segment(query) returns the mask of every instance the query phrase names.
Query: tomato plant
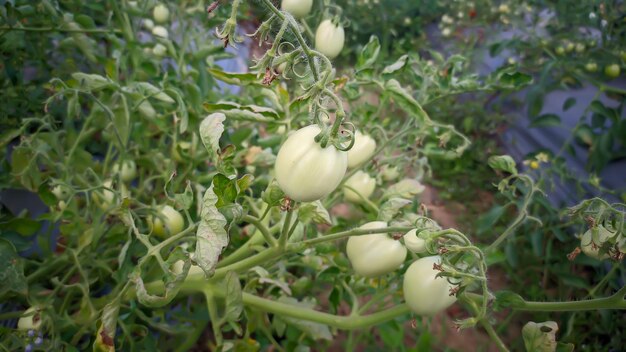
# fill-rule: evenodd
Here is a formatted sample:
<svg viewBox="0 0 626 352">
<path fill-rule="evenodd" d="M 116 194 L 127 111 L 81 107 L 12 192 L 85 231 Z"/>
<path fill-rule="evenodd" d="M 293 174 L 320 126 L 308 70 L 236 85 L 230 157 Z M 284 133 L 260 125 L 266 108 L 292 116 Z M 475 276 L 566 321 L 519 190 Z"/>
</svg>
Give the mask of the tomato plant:
<svg viewBox="0 0 626 352">
<path fill-rule="evenodd" d="M 626 288 L 624 284 L 626 190 L 620 167 L 625 151 L 624 89 L 619 70 L 624 64 L 622 2 L 442 2 L 309 0 L 206 2 L 16 0 L 0 3 L 1 92 L 6 101 L 0 108 L 0 317 L 2 346 L 9 350 L 249 351 L 378 350 L 617 350 L 622 348 Z M 477 341 L 463 339 L 462 329 L 472 329 Z M 550 144 L 532 146 L 546 134 Z"/>
</svg>

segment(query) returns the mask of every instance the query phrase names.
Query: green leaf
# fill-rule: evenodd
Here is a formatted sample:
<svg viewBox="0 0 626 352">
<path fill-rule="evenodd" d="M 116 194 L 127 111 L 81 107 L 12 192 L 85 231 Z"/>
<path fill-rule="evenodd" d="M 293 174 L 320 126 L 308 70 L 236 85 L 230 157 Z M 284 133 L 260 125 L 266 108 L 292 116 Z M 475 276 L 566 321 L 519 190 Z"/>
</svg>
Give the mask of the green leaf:
<svg viewBox="0 0 626 352">
<path fill-rule="evenodd" d="M 220 151 L 219 140 L 224 130 L 223 122 L 227 117 L 222 113 L 213 113 L 204 118 L 204 119 L 200 124 L 199 130 L 201 139 L 210 156 L 214 163 L 217 163 L 219 159 L 219 149 Z"/>
<path fill-rule="evenodd" d="M 421 106 L 406 89 L 402 87 L 398 81 L 394 79 L 387 80 L 384 87 L 386 94 L 393 98 L 396 104 L 411 116 L 415 118 L 421 125 L 431 120 Z"/>
<path fill-rule="evenodd" d="M 88 74 L 80 72 L 76 72 L 71 74 L 72 78 L 79 82 L 80 85 L 89 90 L 93 91 L 102 89 L 114 86 L 114 82 L 109 79 L 97 74 Z"/>
<path fill-rule="evenodd" d="M 250 84 L 261 85 L 261 81 L 256 74 L 250 73 L 237 73 L 227 72 L 217 69 L 211 68 L 207 68 L 208 72 L 217 79 L 227 83 L 241 86 Z"/>
<path fill-rule="evenodd" d="M 117 321 L 119 315 L 120 299 L 114 299 L 106 305 L 103 309 L 101 317 L 100 326 L 96 334 L 96 339 L 94 340 L 93 351 L 114 352 L 115 350 L 114 340 L 116 331 Z"/>
<path fill-rule="evenodd" d="M 249 121 L 267 122 L 271 122 L 280 118 L 280 115 L 273 109 L 266 107 L 254 105 L 242 105 L 230 102 L 219 102 L 217 103 L 204 103 L 203 106 L 207 112 L 220 112 L 227 116 L 230 119 Z"/>
<path fill-rule="evenodd" d="M 185 191 L 181 193 L 174 194 L 174 199 L 178 208 L 181 209 L 190 209 L 193 203 L 193 191 L 191 187 L 191 183 L 188 179 L 186 184 Z"/>
<path fill-rule="evenodd" d="M 216 207 L 218 198 L 214 191 L 214 186 L 212 183 L 210 187 L 205 193 L 202 201 L 200 221 L 196 235 L 196 249 L 192 259 L 203 269 L 208 276 L 212 275 L 222 250 L 228 245 L 228 234 L 225 229 L 227 222 L 224 216 L 220 213 Z"/>
<path fill-rule="evenodd" d="M 279 186 L 277 182 L 273 180 L 262 194 L 262 198 L 270 207 L 279 205 L 284 197 L 284 193 Z"/>
<path fill-rule="evenodd" d="M 298 213 L 298 218 L 304 223 L 311 221 L 318 224 L 322 224 L 331 225 L 332 223 L 330 216 L 328 212 L 321 203 L 318 199 L 317 201 L 307 203 L 303 203 L 299 208 Z"/>
<path fill-rule="evenodd" d="M 400 70 L 405 67 L 408 61 L 408 55 L 404 54 L 406 55 L 403 55 L 397 60 L 392 64 L 387 66 L 383 69 L 382 74 L 390 74 L 394 73 L 399 70 Z"/>
<path fill-rule="evenodd" d="M 561 120 L 559 116 L 555 114 L 543 114 L 532 120 L 530 127 L 547 127 L 558 126 L 561 124 Z"/>
<path fill-rule="evenodd" d="M 543 91 L 539 88 L 534 87 L 530 89 L 527 95 L 526 99 L 528 106 L 528 116 L 531 118 L 538 116 L 543 108 L 544 101 L 543 98 Z"/>
<path fill-rule="evenodd" d="M 402 208 L 412 204 L 412 201 L 406 199 L 398 198 L 392 198 L 387 201 L 381 205 L 378 215 L 378 220 L 388 222 L 394 218 L 400 210 Z"/>
<path fill-rule="evenodd" d="M 378 38 L 372 34 L 369 41 L 361 51 L 357 59 L 356 68 L 356 72 L 361 71 L 370 68 L 376 61 L 380 52 L 380 44 Z"/>
<path fill-rule="evenodd" d="M 425 188 L 420 182 L 414 179 L 410 179 L 406 178 L 390 186 L 383 194 L 382 199 L 403 198 L 409 199 L 423 192 Z"/>
<path fill-rule="evenodd" d="M 512 157 L 508 155 L 503 155 L 499 156 L 491 156 L 488 160 L 488 164 L 492 169 L 496 170 L 503 171 L 516 175 L 517 171 L 516 164 Z"/>
<path fill-rule="evenodd" d="M 68 99 L 67 104 L 67 115 L 70 119 L 74 119 L 79 117 L 81 107 L 79 102 L 78 93 L 76 92 Z"/>
<path fill-rule="evenodd" d="M 22 294 L 27 294 L 27 285 L 23 270 L 23 263 L 21 258 L 17 253 L 15 248 L 12 243 L 9 242 L 4 239 L 0 238 L 0 282 L 3 282 L 0 286 L 0 294 L 3 294 L 9 291 L 13 291 Z"/>
<path fill-rule="evenodd" d="M 487 79 L 488 85 L 502 89 L 507 89 L 514 90 L 519 89 L 532 83 L 534 78 L 530 75 L 518 72 L 516 66 L 507 65 L 497 70 L 488 76 Z M 530 96 L 534 91 L 529 91 Z M 539 89 L 535 89 L 536 92 Z"/>
<path fill-rule="evenodd" d="M 94 22 L 92 18 L 86 15 L 82 14 L 79 14 L 74 16 L 74 21 L 76 22 L 82 27 L 86 29 L 92 29 L 96 28 L 95 22 Z"/>
<path fill-rule="evenodd" d="M 491 208 L 487 213 L 481 215 L 478 219 L 476 225 L 478 235 L 479 234 L 486 233 L 491 230 L 498 220 L 504 213 L 505 207 L 497 205 Z"/>
<path fill-rule="evenodd" d="M 41 183 L 41 175 L 37 167 L 36 157 L 31 149 L 24 147 L 15 147 L 11 156 L 11 172 L 22 184 L 25 188 L 32 191 L 36 191 Z"/>
<path fill-rule="evenodd" d="M 528 352 L 555 352 L 557 347 L 556 337 L 556 333 L 558 330 L 558 324 L 554 320 L 541 323 L 529 322 L 522 327 L 522 336 L 524 340 L 525 347 Z"/>
<path fill-rule="evenodd" d="M 16 217 L 6 222 L 0 223 L 3 230 L 14 231 L 18 233 L 23 236 L 31 236 L 38 232 L 41 227 L 41 223 L 32 219 L 19 217 Z"/>
<path fill-rule="evenodd" d="M 599 128 L 603 128 L 606 122 L 606 117 L 607 116 L 595 113 L 592 116 L 591 126 L 595 129 Z"/>
<path fill-rule="evenodd" d="M 150 83 L 146 82 L 137 82 L 135 85 L 139 90 L 146 97 L 152 97 L 160 101 L 170 104 L 174 104 L 176 101 L 161 89 L 156 87 Z"/>
<path fill-rule="evenodd" d="M 58 201 L 57 197 L 51 192 L 50 187 L 48 183 L 42 183 L 39 187 L 38 192 L 37 192 L 41 200 L 48 206 L 53 206 L 57 205 Z M 60 187 L 62 186 L 57 186 Z"/>
<path fill-rule="evenodd" d="M 235 180 L 228 177 L 219 173 L 215 175 L 212 181 L 214 187 L 214 191 L 218 199 L 217 203 L 215 204 L 217 208 L 219 208 L 232 203 L 237 199 L 238 193 L 237 184 Z"/>
<path fill-rule="evenodd" d="M 576 99 L 572 97 L 569 97 L 564 103 L 562 109 L 563 111 L 567 111 L 568 110 L 576 104 Z"/>
<path fill-rule="evenodd" d="M 8 129 L 3 131 L 0 135 L 0 148 L 4 148 L 4 146 L 11 142 L 14 139 L 18 137 L 22 133 L 22 129 L 16 129 L 18 128 L 14 129 Z"/>
<path fill-rule="evenodd" d="M 251 185 L 254 180 L 254 176 L 250 174 L 245 174 L 237 180 L 238 193 L 240 194 L 245 192 Z"/>
<path fill-rule="evenodd" d="M 226 291 L 225 302 L 225 312 L 224 316 L 227 321 L 233 323 L 239 321 L 243 308 L 242 288 L 239 279 L 238 275 L 233 271 L 229 271 L 226 275 L 225 280 Z"/>
</svg>

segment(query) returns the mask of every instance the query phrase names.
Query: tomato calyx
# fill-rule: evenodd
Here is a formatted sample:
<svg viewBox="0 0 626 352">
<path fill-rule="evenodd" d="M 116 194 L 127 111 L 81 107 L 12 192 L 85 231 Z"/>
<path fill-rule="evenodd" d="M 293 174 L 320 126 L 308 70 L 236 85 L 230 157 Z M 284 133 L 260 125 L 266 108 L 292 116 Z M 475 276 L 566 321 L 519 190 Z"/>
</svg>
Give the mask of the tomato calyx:
<svg viewBox="0 0 626 352">
<path fill-rule="evenodd" d="M 342 122 L 338 124 L 336 120 L 330 128 L 326 127 L 321 121 L 317 123 L 320 125 L 321 131 L 314 139 L 322 148 L 326 148 L 330 144 L 334 146 L 338 151 L 347 152 L 353 147 L 355 143 L 356 127 L 350 122 Z M 339 133 L 339 125 L 344 125 L 348 127 L 343 129 Z M 347 137 L 348 138 L 347 143 L 349 144 L 345 145 Z"/>
</svg>

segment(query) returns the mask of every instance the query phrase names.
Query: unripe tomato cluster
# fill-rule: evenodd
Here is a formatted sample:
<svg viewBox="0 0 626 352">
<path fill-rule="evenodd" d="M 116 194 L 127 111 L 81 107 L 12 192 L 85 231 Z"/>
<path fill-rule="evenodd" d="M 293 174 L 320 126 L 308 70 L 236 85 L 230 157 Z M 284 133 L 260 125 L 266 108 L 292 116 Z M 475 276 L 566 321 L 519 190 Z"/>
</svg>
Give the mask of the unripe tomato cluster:
<svg viewBox="0 0 626 352">
<path fill-rule="evenodd" d="M 404 235 L 404 245 L 399 241 L 394 239 L 385 233 L 379 233 L 353 236 L 349 238 L 346 248 L 346 253 L 355 272 L 360 275 L 369 278 L 373 278 L 396 271 L 403 263 L 407 254 L 407 248 L 415 253 L 426 253 L 426 241 L 416 236 L 417 230 L 413 229 Z M 403 292 L 405 301 L 414 313 L 421 315 L 433 315 L 447 308 L 456 301 L 456 297 L 453 293 L 454 286 L 445 277 L 436 277 L 439 272 L 435 268 L 435 264 L 441 265 L 441 256 L 427 256 L 414 261 L 408 268 L 404 275 L 403 282 Z M 383 229 L 387 227 L 387 222 L 375 221 L 363 225 L 358 229 Z"/>
</svg>

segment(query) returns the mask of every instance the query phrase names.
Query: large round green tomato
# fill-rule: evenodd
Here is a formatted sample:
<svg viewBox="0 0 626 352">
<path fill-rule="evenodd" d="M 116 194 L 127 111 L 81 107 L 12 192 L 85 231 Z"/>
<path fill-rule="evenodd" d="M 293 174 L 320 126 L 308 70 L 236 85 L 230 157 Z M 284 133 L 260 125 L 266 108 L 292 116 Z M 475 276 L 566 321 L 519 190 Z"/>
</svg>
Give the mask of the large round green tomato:
<svg viewBox="0 0 626 352">
<path fill-rule="evenodd" d="M 314 0 L 282 0 L 281 5 L 281 9 L 288 12 L 296 18 L 302 18 L 306 16 L 310 13 L 312 6 Z"/>
<path fill-rule="evenodd" d="M 349 201 L 354 203 L 358 203 L 363 202 L 364 199 L 368 199 L 374 191 L 376 183 L 376 180 L 364 172 L 359 170 L 355 174 L 348 178 L 344 184 L 344 186 L 348 186 L 344 190 L 345 199 Z"/>
<path fill-rule="evenodd" d="M 171 236 L 176 234 L 182 231 L 184 227 L 184 218 L 179 212 L 169 205 L 166 205 L 160 208 L 160 217 L 149 217 L 147 220 L 152 233 L 160 237 L 164 237 L 167 235 Z M 165 219 L 165 225 L 161 219 L 161 218 Z"/>
<path fill-rule="evenodd" d="M 376 147 L 376 142 L 373 138 L 368 135 L 363 134 L 359 131 L 356 131 L 355 138 L 355 142 L 352 148 L 348 152 L 348 167 L 351 168 L 358 166 L 372 157 L 375 151 Z"/>
<path fill-rule="evenodd" d="M 456 296 L 450 296 L 450 289 L 454 287 L 443 277 L 435 277 L 439 272 L 432 267 L 434 263 L 440 264 L 442 259 L 438 256 L 430 256 L 421 258 L 412 263 L 407 270 L 404 276 L 403 285 L 403 292 L 405 300 L 410 309 L 417 314 L 422 315 L 433 315 L 445 309 L 451 305 L 456 301 Z"/>
<path fill-rule="evenodd" d="M 281 147 L 276 158 L 275 169 L 276 179 L 281 189 L 292 199 L 296 201 L 309 202 L 323 198 L 337 188 L 344 176 L 347 168 L 347 153 L 336 149 L 333 145 L 328 145 L 323 149 L 314 139 L 321 131 L 317 125 L 310 125 L 292 133 Z"/>
<path fill-rule="evenodd" d="M 328 58 L 332 59 L 339 55 L 343 48 L 345 41 L 345 32 L 343 27 L 333 24 L 329 18 L 321 22 L 317 29 L 315 39 L 315 49 L 328 57 Z"/>
<path fill-rule="evenodd" d="M 360 275 L 366 277 L 376 277 L 393 271 L 400 267 L 406 257 L 407 251 L 400 241 L 395 240 L 385 233 L 377 233 L 373 234 L 353 236 L 349 238 L 346 249 L 347 255 L 355 272 Z M 375 221 L 361 225 L 360 229 L 374 229 L 387 227 L 387 223 L 380 221 Z"/>
</svg>

